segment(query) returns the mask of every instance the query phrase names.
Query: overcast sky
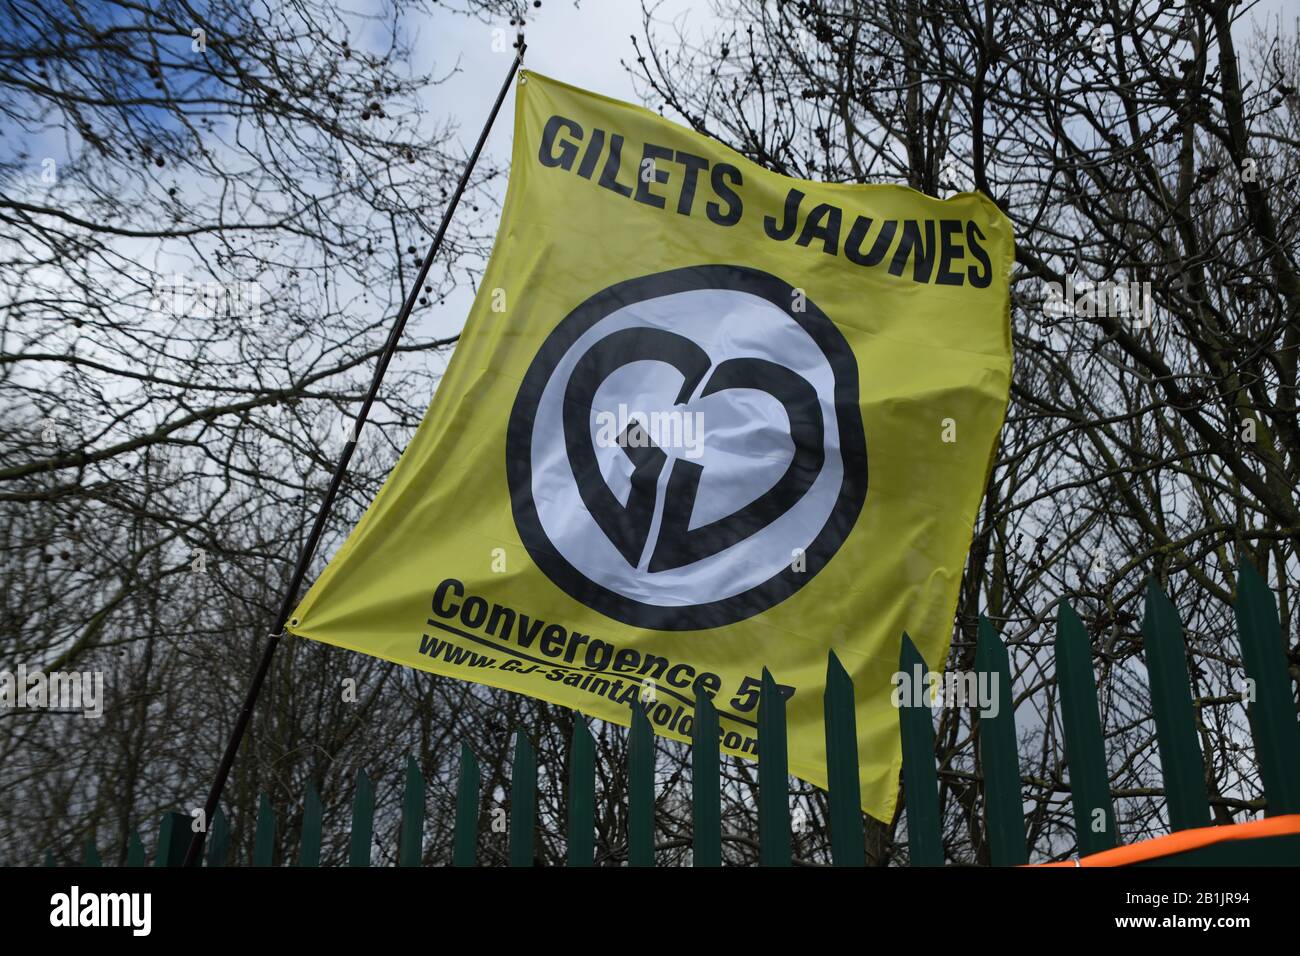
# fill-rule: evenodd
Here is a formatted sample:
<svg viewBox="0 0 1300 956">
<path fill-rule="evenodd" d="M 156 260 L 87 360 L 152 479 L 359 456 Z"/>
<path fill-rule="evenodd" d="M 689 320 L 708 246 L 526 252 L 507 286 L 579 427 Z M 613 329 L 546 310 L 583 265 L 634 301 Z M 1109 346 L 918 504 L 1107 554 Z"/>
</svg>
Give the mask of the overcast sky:
<svg viewBox="0 0 1300 956">
<path fill-rule="evenodd" d="M 562 81 L 631 102 L 639 102 L 631 78 L 619 61 L 634 59 L 630 35 L 644 36 L 640 0 L 584 0 L 576 9 L 573 0 L 544 0 L 542 6 L 531 10 L 527 30 L 526 68 Z M 511 47 L 516 31 L 506 20 L 490 25 L 468 17 L 436 14 L 418 30 L 416 65 L 438 76 L 457 70 L 446 82 L 433 88 L 428 104 L 431 120 L 450 117 L 459 124 L 459 139 L 466 155 L 474 144 L 515 52 Z M 459 331 L 472 300 L 472 291 L 464 284 L 435 311 L 434 323 L 421 323 L 418 333 L 442 336 Z M 486 154 L 503 164 L 509 162 L 514 112 L 512 87 L 486 147 Z M 715 22 L 707 3 L 669 0 L 660 6 L 656 19 L 684 18 L 692 32 Z M 494 39 L 506 49 L 494 51 Z M 502 182 L 498 198 L 505 194 Z"/>
</svg>

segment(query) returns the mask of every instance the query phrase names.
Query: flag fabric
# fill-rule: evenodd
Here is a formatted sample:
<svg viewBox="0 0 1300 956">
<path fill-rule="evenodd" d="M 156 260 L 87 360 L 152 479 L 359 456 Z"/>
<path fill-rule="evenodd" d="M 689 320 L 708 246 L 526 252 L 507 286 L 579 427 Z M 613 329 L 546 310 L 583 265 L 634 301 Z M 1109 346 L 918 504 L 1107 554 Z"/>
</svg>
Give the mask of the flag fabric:
<svg viewBox="0 0 1300 956">
<path fill-rule="evenodd" d="M 689 741 L 696 685 L 714 697 L 724 752 L 755 758 L 758 691 L 765 666 L 787 696 L 789 770 L 812 784 L 827 785 L 822 700 L 831 649 L 855 682 L 863 810 L 884 821 L 893 815 L 901 760 L 897 710 L 891 702 L 904 629 L 935 671 L 946 659 L 964 563 L 1006 408 L 1010 378 L 1009 279 L 1014 247 L 1010 222 L 987 197 L 963 193 L 941 201 L 900 186 L 832 184 L 786 178 L 651 112 L 523 71 L 518 79 L 511 174 L 496 244 L 454 355 L 418 430 L 370 507 L 291 617 L 290 633 L 444 675 L 507 689 L 627 725 L 634 700 L 642 702 L 657 734 Z"/>
</svg>

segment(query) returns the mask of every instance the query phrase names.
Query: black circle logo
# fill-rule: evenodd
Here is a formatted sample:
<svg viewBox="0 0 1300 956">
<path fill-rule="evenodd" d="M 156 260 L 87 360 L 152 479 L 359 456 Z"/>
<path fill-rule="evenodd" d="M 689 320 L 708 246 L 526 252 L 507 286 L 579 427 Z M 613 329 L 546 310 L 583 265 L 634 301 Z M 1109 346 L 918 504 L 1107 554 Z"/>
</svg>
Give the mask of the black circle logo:
<svg viewBox="0 0 1300 956">
<path fill-rule="evenodd" d="M 572 598 L 625 624 L 663 630 L 692 630 L 724 626 L 760 613 L 790 596 L 825 567 L 854 526 L 866 498 L 867 464 L 855 357 L 835 324 L 797 289 L 768 273 L 736 265 L 704 265 L 633 278 L 597 292 L 560 321 L 540 348 L 518 389 L 507 431 L 506 466 L 514 519 L 523 543 L 542 571 Z"/>
</svg>

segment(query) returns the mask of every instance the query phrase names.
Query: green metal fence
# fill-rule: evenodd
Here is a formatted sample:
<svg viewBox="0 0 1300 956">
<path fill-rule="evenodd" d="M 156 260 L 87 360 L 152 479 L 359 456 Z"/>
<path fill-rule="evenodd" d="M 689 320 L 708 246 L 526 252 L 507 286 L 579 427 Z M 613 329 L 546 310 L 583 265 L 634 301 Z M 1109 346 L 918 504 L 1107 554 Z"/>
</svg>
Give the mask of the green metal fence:
<svg viewBox="0 0 1300 956">
<path fill-rule="evenodd" d="M 1244 668 L 1255 689 L 1249 712 L 1268 816 L 1300 812 L 1300 738 L 1274 595 L 1253 567 L 1241 565 L 1235 609 Z M 1211 816 L 1190 688 L 1182 627 L 1172 603 L 1153 580 L 1148 586 L 1142 631 L 1169 818 L 1174 831 L 1211 825 Z M 1079 855 L 1115 847 L 1117 838 L 1089 638 L 1074 609 L 1062 602 L 1057 623 L 1055 661 Z M 1006 648 L 990 622 L 981 616 L 975 657 L 976 671 L 995 675 L 996 715 L 979 717 L 978 743 L 989 854 L 993 866 L 1023 865 L 1029 858 L 1018 760 L 1013 696 Z M 833 651 L 828 661 L 825 708 L 830 843 L 835 866 L 865 865 L 853 685 Z M 910 863 L 916 867 L 944 864 L 931 709 L 905 697 L 899 710 Z M 761 866 L 790 866 L 792 862 L 784 700 L 771 674 L 764 670 L 758 714 L 758 817 Z M 697 688 L 692 747 L 693 865 L 721 865 L 721 797 L 718 716 L 709 696 Z M 628 865 L 654 866 L 654 743 L 650 723 L 641 705 L 632 706 L 628 756 Z M 593 740 L 585 721 L 576 720 L 570 745 L 568 792 L 568 866 L 591 867 L 594 858 L 595 772 Z M 515 734 L 507 855 L 510 866 L 533 866 L 537 800 L 537 759 L 527 735 Z M 476 865 L 481 774 L 473 751 L 462 744 L 456 800 L 452 862 L 456 866 Z M 1182 863 L 1300 863 L 1300 836 L 1219 844 L 1183 856 Z M 408 758 L 400 825 L 398 866 L 418 866 L 422 859 L 426 785 L 415 760 Z M 350 866 L 370 865 L 375 800 L 373 785 L 363 770 L 357 777 L 351 824 Z M 157 845 L 156 866 L 180 866 L 191 834 L 191 818 L 175 812 L 164 815 Z M 318 866 L 322 831 L 321 799 L 313 786 L 305 794 L 298 866 Z M 268 797 L 260 795 L 251 863 L 271 866 L 278 822 Z M 209 830 L 205 857 L 208 867 L 230 863 L 230 826 L 219 810 Z M 899 671 L 910 674 L 926 665 L 909 637 L 903 634 Z M 126 865 L 145 866 L 144 842 L 133 832 Z M 101 858 L 92 840 L 84 848 L 84 865 L 100 866 Z"/>
</svg>

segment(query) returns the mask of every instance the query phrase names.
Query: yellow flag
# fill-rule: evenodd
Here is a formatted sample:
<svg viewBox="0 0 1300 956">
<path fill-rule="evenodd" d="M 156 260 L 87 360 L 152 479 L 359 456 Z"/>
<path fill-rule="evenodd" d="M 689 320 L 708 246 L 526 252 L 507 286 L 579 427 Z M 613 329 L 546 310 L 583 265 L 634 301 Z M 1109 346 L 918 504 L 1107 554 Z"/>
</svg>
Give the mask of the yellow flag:
<svg viewBox="0 0 1300 956">
<path fill-rule="evenodd" d="M 640 700 L 657 734 L 690 741 L 696 686 L 713 695 L 725 752 L 755 757 L 758 689 L 766 666 L 787 697 L 789 770 L 812 784 L 827 785 L 822 692 L 832 649 L 855 683 L 863 809 L 882 821 L 893 815 L 900 762 L 898 710 L 890 703 L 905 629 L 933 669 L 945 662 L 965 557 L 1006 407 L 1010 376 L 1009 281 L 1014 242 L 1009 222 L 988 199 L 969 193 L 940 201 L 898 186 L 826 184 L 777 176 L 713 140 L 645 111 L 525 71 L 518 80 L 511 177 L 496 245 L 454 356 L 420 427 L 370 508 L 291 617 L 289 632 L 448 676 L 512 690 L 626 725 Z"/>
</svg>

